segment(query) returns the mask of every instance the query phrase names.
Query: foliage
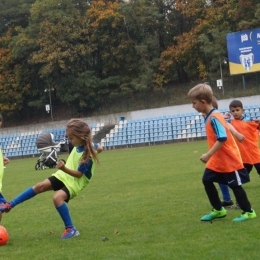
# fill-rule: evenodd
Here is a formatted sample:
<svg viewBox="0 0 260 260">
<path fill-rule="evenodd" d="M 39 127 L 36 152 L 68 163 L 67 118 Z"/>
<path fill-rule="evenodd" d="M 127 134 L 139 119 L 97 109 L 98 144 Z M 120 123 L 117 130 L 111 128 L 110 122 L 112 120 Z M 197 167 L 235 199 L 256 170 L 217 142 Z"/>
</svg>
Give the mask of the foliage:
<svg viewBox="0 0 260 260">
<path fill-rule="evenodd" d="M 21 0 L 0 0 L 0 36 L 4 35 L 10 28 L 15 28 L 16 26 L 20 26 L 24 28 L 28 26 L 29 16 L 30 18 L 30 12 L 29 12 L 31 5 L 36 0 L 25 0 L 27 1 Z"/>
<path fill-rule="evenodd" d="M 11 31 L 10 29 L 6 35 L 0 38 L 0 89 L 1 96 L 0 94 L 0 109 L 4 112 L 11 112 L 16 111 L 22 109 L 25 101 L 24 97 L 27 96 L 30 88 L 30 84 L 28 84 L 27 78 L 28 72 L 27 68 L 21 64 L 17 64 L 13 61 L 12 56 L 11 48 L 9 46 L 11 39 Z"/>
<path fill-rule="evenodd" d="M 43 95 L 45 88 L 54 88 L 54 101 L 72 107 L 79 111 L 93 111 L 106 103 L 108 98 L 122 97 L 151 92 L 155 93 L 163 92 L 166 84 L 177 84 L 198 81 L 213 81 L 219 73 L 219 63 L 227 59 L 226 34 L 232 32 L 248 29 L 253 29 L 260 26 L 260 5 L 258 0 L 189 0 L 185 1 L 179 0 L 131 0 L 127 1 L 83 0 L 62 0 L 10 1 L 0 0 L 0 90 L 5 95 L 0 98 L 0 110 L 10 116 L 32 117 L 35 111 L 30 108 L 42 109 L 48 100 L 48 95 Z M 224 76 L 228 74 L 228 67 L 224 66 L 223 71 Z"/>
</svg>

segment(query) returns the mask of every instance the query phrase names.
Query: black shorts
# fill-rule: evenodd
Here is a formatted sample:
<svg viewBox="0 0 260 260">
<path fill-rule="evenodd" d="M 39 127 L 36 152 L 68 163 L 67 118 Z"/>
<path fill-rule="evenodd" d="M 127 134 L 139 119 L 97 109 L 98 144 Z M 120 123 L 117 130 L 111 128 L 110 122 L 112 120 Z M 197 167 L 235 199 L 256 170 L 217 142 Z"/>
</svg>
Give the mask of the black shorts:
<svg viewBox="0 0 260 260">
<path fill-rule="evenodd" d="M 215 182 L 223 184 L 227 184 L 229 187 L 233 187 L 240 186 L 245 183 L 250 182 L 250 178 L 248 173 L 246 169 L 244 168 L 233 172 L 225 173 L 219 173 L 214 171 L 207 168 L 206 168 L 203 176 L 202 181 L 211 182 Z"/>
<path fill-rule="evenodd" d="M 70 195 L 69 191 L 62 181 L 61 181 L 54 176 L 52 176 L 48 178 L 52 185 L 54 191 L 61 190 L 63 190 L 67 195 L 67 199 L 64 201 L 68 203 L 70 199 Z"/>
</svg>

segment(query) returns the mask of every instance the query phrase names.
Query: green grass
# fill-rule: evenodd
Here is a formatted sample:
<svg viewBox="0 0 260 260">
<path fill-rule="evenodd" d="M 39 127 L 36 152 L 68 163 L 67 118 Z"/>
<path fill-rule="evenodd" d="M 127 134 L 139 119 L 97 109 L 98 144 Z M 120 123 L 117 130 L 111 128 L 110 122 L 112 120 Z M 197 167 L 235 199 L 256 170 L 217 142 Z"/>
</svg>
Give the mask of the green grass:
<svg viewBox="0 0 260 260">
<path fill-rule="evenodd" d="M 210 212 L 211 208 L 207 198 L 201 181 L 204 165 L 199 160 L 200 155 L 208 150 L 206 141 L 198 141 L 187 143 L 179 143 L 157 146 L 107 151 L 100 154 L 101 165 L 97 167 L 93 180 L 79 195 L 68 204 L 75 225 L 80 232 L 80 236 L 63 241 L 59 239 L 64 228 L 61 220 L 52 203 L 53 191 L 42 194 L 18 206 L 9 213 L 3 215 L 2 225 L 6 227 L 10 236 L 7 245 L 0 247 L 0 259 L 7 260 L 43 259 L 52 260 L 69 260 L 73 259 L 82 260 L 88 259 L 95 260 L 120 260 L 203 259 L 207 260 L 222 259 L 236 260 L 243 259 L 259 259 L 259 241 L 260 213 L 259 200 L 260 180 L 254 168 L 251 174 L 251 182 L 244 186 L 250 200 L 259 217 L 255 219 L 241 223 L 233 223 L 232 219 L 241 214 L 241 210 L 229 210 L 226 218 L 216 220 L 211 223 L 201 223 L 200 218 L 205 214 Z M 3 193 L 8 200 L 12 198 L 28 187 L 50 176 L 54 170 L 34 171 L 35 159 L 14 160 L 6 167 L 3 185 Z M 103 241 L 104 236 L 110 240 Z"/>
</svg>

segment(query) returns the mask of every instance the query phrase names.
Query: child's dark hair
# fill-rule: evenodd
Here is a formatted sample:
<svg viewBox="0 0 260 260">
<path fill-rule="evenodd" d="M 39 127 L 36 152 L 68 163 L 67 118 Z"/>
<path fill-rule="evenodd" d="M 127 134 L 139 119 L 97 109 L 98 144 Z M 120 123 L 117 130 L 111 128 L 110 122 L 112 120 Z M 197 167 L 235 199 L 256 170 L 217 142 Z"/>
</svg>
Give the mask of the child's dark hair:
<svg viewBox="0 0 260 260">
<path fill-rule="evenodd" d="M 234 100 L 230 103 L 229 108 L 230 109 L 232 107 L 239 107 L 243 109 L 243 105 L 241 101 L 239 100 Z"/>
<path fill-rule="evenodd" d="M 74 135 L 83 140 L 84 140 L 84 151 L 81 158 L 80 163 L 81 164 L 87 163 L 90 159 L 92 157 L 97 163 L 98 161 L 99 163 L 97 154 L 93 146 L 92 141 L 92 136 L 90 127 L 84 122 L 82 120 L 78 119 L 70 119 L 67 124 L 66 129 L 70 129 Z"/>
</svg>

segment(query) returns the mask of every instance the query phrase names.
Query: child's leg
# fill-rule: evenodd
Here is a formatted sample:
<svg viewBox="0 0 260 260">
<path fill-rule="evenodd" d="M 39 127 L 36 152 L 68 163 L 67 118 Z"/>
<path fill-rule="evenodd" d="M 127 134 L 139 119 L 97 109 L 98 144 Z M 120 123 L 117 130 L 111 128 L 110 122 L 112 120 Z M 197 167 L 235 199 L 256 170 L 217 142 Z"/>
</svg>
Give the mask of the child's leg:
<svg viewBox="0 0 260 260">
<path fill-rule="evenodd" d="M 221 201 L 219 197 L 218 192 L 213 182 L 203 181 L 204 187 L 210 202 L 213 208 L 219 211 L 222 207 Z"/>
<path fill-rule="evenodd" d="M 256 169 L 258 174 L 260 175 L 260 163 L 255 163 L 257 164 L 254 164 L 255 169 Z"/>
<path fill-rule="evenodd" d="M 22 203 L 22 202 L 31 198 L 35 196 L 36 194 L 32 187 L 30 187 L 19 195 L 9 203 L 1 204 L 0 207 L 0 211 L 3 212 L 8 212 L 14 207 L 18 204 Z"/>
<path fill-rule="evenodd" d="M 47 179 L 42 182 L 41 182 L 30 188 L 29 188 L 23 192 L 10 202 L 11 208 L 12 208 L 21 203 L 32 198 L 33 197 L 38 194 L 46 191 L 51 190 L 53 189 L 51 183 L 48 179 Z"/>
<path fill-rule="evenodd" d="M 248 173 L 248 175 L 251 171 L 253 167 L 253 165 L 252 164 L 248 164 L 244 163 L 244 166 Z"/>
<path fill-rule="evenodd" d="M 69 228 L 73 228 L 74 226 L 72 222 L 72 220 L 70 216 L 69 210 L 66 204 L 66 203 L 61 204 L 63 205 L 57 206 L 56 205 L 56 209 L 59 213 L 64 223 L 65 227 L 65 229 Z"/>
<path fill-rule="evenodd" d="M 246 193 L 242 187 L 243 186 L 237 186 L 233 187 L 229 187 L 233 190 L 233 192 L 236 198 L 236 200 L 240 207 L 244 212 L 250 212 L 252 211 L 250 202 L 249 201 L 247 197 Z"/>
<path fill-rule="evenodd" d="M 19 195 L 15 198 L 9 203 L 4 204 L 0 206 L 0 211 L 3 212 L 7 212 L 11 210 L 11 208 L 12 208 L 21 203 L 32 198 L 37 194 L 41 193 L 45 191 L 52 190 L 52 186 L 49 180 L 47 179 L 37 184 L 33 187 L 31 187 L 26 190 Z"/>
<path fill-rule="evenodd" d="M 219 185 L 222 195 L 224 201 L 230 201 L 231 199 L 230 192 L 229 194 L 229 189 L 228 185 L 219 183 Z"/>
<path fill-rule="evenodd" d="M 65 226 L 65 230 L 61 236 L 61 239 L 65 239 L 80 235 L 79 234 L 79 231 L 74 227 L 68 208 L 64 201 L 68 201 L 68 197 L 67 193 L 63 190 L 58 190 L 60 191 L 57 191 L 53 198 L 54 204 L 62 219 Z"/>
<path fill-rule="evenodd" d="M 65 201 L 68 201 L 68 197 L 67 192 L 68 192 L 66 188 L 66 192 L 64 190 L 58 190 L 55 194 L 53 198 L 53 201 L 57 211 L 58 211 L 64 223 L 66 229 L 68 228 L 72 228 L 74 227 L 72 222 L 68 208 L 66 204 L 65 205 Z"/>
<path fill-rule="evenodd" d="M 35 191 L 34 191 L 33 187 L 31 187 L 29 188 L 23 192 L 11 201 L 10 200 L 10 204 L 11 208 L 13 208 L 17 205 L 25 201 L 30 199 L 36 195 Z"/>
<path fill-rule="evenodd" d="M 243 186 L 234 186 L 236 187 L 231 187 L 238 202 L 242 210 L 243 210 L 242 215 L 233 219 L 233 222 L 239 222 L 244 221 L 250 219 L 256 218 L 256 216 L 257 216 L 255 212 L 251 207 L 251 205 L 243 188 L 241 187 Z"/>
</svg>

